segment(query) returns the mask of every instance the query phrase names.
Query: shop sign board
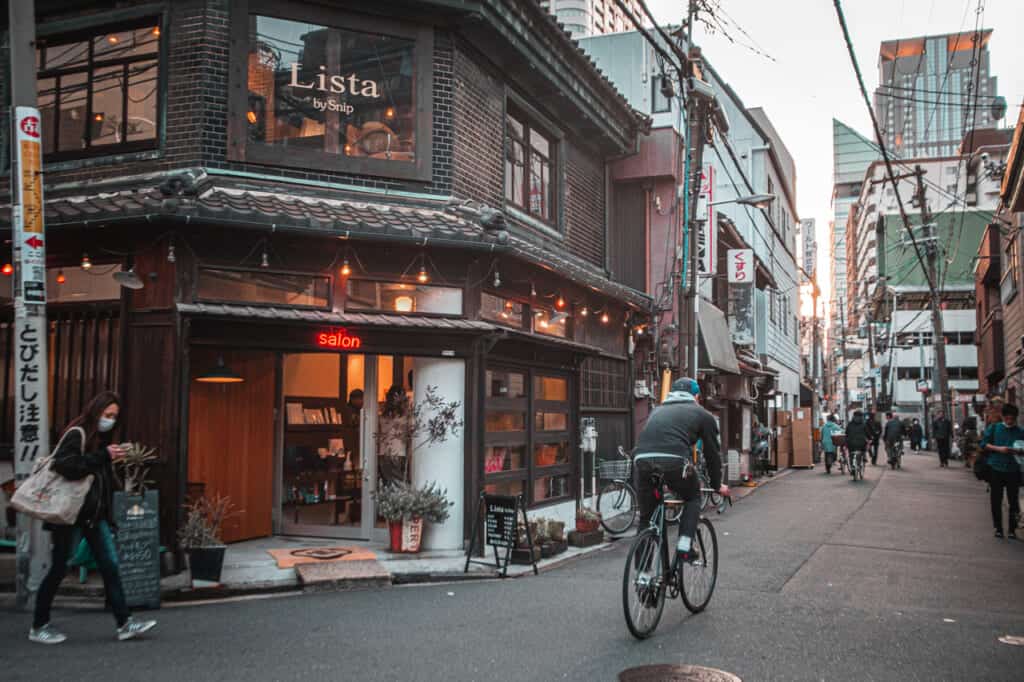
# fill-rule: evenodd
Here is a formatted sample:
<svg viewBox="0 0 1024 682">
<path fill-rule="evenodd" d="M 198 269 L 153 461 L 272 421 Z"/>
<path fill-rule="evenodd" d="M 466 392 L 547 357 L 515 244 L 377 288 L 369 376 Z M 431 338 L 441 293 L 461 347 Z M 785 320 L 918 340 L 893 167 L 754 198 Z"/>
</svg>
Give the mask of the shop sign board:
<svg viewBox="0 0 1024 682">
<path fill-rule="evenodd" d="M 159 608 L 161 593 L 161 573 L 159 533 L 159 500 L 157 491 L 150 490 L 140 495 L 130 495 L 118 492 L 114 496 L 114 517 L 118 528 L 117 541 L 120 574 L 128 607 Z"/>
<path fill-rule="evenodd" d="M 754 282 L 754 258 L 752 249 L 729 249 L 727 253 L 728 271 L 728 282 L 731 284 L 748 284 Z"/>
<path fill-rule="evenodd" d="M 699 225 L 698 242 L 699 274 L 706 275 L 714 274 L 716 270 L 718 252 L 716 235 L 717 229 L 716 211 L 713 205 L 715 180 L 714 179 L 715 167 L 709 164 L 702 169 L 700 191 L 698 197 L 697 215 L 701 221 Z"/>
<path fill-rule="evenodd" d="M 467 552 L 464 572 L 468 572 L 469 564 L 474 563 L 494 567 L 502 572 L 502 577 L 506 576 L 513 549 L 517 547 L 518 531 L 520 518 L 525 527 L 527 546 L 530 552 L 534 573 L 538 574 L 538 570 L 532 553 L 533 539 L 530 532 L 525 503 L 522 495 L 508 496 L 481 493 L 474 522 L 471 542 Z M 494 562 L 473 560 L 473 555 L 479 543 L 481 517 L 483 521 L 483 541 L 479 548 L 486 557 L 486 546 L 493 547 Z M 499 555 L 499 548 L 505 549 L 504 557 Z"/>
<path fill-rule="evenodd" d="M 316 335 L 316 345 L 323 348 L 329 348 L 347 350 L 353 350 L 360 349 L 362 344 L 361 338 L 351 334 L 343 328 L 320 332 Z"/>
</svg>

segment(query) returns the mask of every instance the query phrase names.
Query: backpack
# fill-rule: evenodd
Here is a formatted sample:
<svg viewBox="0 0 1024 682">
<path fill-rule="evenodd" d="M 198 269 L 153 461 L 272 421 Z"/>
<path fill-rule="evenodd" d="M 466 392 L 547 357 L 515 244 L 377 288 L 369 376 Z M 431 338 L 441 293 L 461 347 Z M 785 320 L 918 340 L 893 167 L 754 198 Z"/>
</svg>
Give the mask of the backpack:
<svg viewBox="0 0 1024 682">
<path fill-rule="evenodd" d="M 990 475 L 991 469 L 988 463 L 988 454 L 985 450 L 977 454 L 977 456 L 974 462 L 973 469 L 974 474 L 978 480 L 984 481 L 988 481 Z"/>
</svg>

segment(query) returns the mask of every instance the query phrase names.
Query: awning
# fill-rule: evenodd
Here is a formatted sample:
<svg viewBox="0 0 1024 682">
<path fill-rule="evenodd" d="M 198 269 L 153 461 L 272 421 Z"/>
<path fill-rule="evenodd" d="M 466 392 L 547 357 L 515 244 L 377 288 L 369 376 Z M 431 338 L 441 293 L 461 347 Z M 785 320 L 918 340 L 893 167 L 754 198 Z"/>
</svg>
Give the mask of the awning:
<svg viewBox="0 0 1024 682">
<path fill-rule="evenodd" d="M 731 334 L 724 313 L 710 302 L 702 299 L 699 303 L 698 313 L 699 329 L 701 341 L 701 351 L 700 364 L 702 368 L 706 366 L 731 374 L 740 374 L 739 363 L 733 346 Z"/>
<path fill-rule="evenodd" d="M 191 304 L 179 303 L 176 310 L 185 315 L 224 318 L 240 318 L 257 321 L 293 322 L 374 327 L 386 327 L 419 330 L 436 330 L 450 332 L 490 332 L 496 330 L 497 326 L 484 321 L 451 318 L 410 316 L 398 314 L 370 313 L 335 313 L 323 311 L 276 307 L 217 304 Z"/>
</svg>

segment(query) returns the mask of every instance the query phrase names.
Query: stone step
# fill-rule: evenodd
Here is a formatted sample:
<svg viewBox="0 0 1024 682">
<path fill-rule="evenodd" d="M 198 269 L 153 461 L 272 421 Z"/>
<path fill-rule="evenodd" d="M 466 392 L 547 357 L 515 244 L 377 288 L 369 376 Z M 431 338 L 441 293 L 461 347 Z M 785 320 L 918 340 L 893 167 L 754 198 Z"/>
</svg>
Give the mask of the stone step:
<svg viewBox="0 0 1024 682">
<path fill-rule="evenodd" d="M 355 561 L 332 561 L 328 562 L 299 564 L 295 568 L 299 584 L 303 591 L 332 591 L 388 587 L 392 582 L 392 575 L 375 560 L 359 560 Z"/>
</svg>

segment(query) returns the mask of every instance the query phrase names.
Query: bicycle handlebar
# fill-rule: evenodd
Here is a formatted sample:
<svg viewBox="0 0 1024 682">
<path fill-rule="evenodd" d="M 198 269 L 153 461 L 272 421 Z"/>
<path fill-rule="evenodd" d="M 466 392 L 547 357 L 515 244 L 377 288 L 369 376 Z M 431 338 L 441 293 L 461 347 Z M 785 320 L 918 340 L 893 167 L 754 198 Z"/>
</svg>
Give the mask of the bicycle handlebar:
<svg viewBox="0 0 1024 682">
<path fill-rule="evenodd" d="M 717 506 L 717 513 L 720 514 L 724 513 L 727 503 L 730 508 L 733 504 L 731 493 L 730 495 L 723 496 L 723 502 Z M 717 493 L 719 491 L 717 489 L 707 488 L 701 488 L 701 492 Z"/>
</svg>

